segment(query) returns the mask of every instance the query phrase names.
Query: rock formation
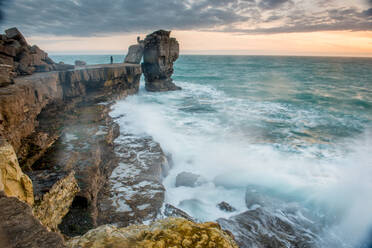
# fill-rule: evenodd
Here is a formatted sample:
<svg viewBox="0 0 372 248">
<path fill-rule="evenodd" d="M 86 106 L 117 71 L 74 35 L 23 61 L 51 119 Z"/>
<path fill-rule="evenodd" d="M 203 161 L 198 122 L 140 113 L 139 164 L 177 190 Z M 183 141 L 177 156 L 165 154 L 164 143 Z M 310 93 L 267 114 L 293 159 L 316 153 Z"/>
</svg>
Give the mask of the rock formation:
<svg viewBox="0 0 372 248">
<path fill-rule="evenodd" d="M 36 45 L 32 46 L 28 45 L 27 41 L 17 28 L 12 28 L 5 31 L 6 34 L 0 35 L 0 87 L 13 83 L 13 78 L 18 75 L 29 75 L 35 72 L 46 72 L 56 70 L 60 70 L 73 69 L 75 66 L 62 64 L 56 64 L 53 60 L 49 58 L 47 54 Z"/>
<path fill-rule="evenodd" d="M 137 43 L 139 44 L 131 45 L 128 49 L 128 53 L 126 57 L 125 58 L 124 63 L 127 63 L 140 64 L 143 56 L 144 48 L 144 41 L 139 39 L 141 38 L 139 36 L 137 39 Z"/>
<path fill-rule="evenodd" d="M 79 67 L 85 66 L 88 64 L 84 61 L 78 60 L 76 60 L 74 64 L 76 65 L 74 66 L 81 66 Z"/>
<path fill-rule="evenodd" d="M 65 248 L 64 242 L 62 236 L 56 233 L 50 232 L 33 216 L 31 207 L 27 204 L 20 201 L 14 197 L 7 197 L 0 195 L 0 247 L 13 248 L 49 248 L 53 247 L 58 248 Z"/>
<path fill-rule="evenodd" d="M 196 187 L 202 185 L 205 181 L 200 175 L 189 172 L 180 172 L 176 177 L 176 187 L 184 186 L 187 187 Z"/>
<path fill-rule="evenodd" d="M 137 226 L 135 225 L 124 228 L 120 228 L 110 225 L 106 225 L 90 231 L 83 236 L 74 238 L 67 242 L 68 248 L 93 248 L 97 247 L 106 248 L 129 248 L 172 247 L 197 248 L 209 247 L 228 248 L 238 248 L 232 236 L 222 230 L 217 223 L 210 222 L 198 224 L 179 218 L 170 218 L 163 220 L 159 220 L 148 226 L 142 225 Z"/>
<path fill-rule="evenodd" d="M 34 199 L 32 183 L 29 177 L 23 173 L 19 166 L 16 154 L 12 146 L 0 137 L 0 191 L 4 191 L 5 195 L 9 196 L 13 196 L 31 205 L 34 203 Z"/>
<path fill-rule="evenodd" d="M 145 86 L 147 91 L 161 91 L 180 90 L 181 88 L 175 85 L 172 81 L 171 76 L 173 73 L 173 63 L 178 59 L 179 53 L 179 44 L 175 38 L 170 38 L 170 31 L 159 30 L 146 36 L 144 43 L 144 55 L 142 67 L 145 78 L 146 84 Z"/>
</svg>

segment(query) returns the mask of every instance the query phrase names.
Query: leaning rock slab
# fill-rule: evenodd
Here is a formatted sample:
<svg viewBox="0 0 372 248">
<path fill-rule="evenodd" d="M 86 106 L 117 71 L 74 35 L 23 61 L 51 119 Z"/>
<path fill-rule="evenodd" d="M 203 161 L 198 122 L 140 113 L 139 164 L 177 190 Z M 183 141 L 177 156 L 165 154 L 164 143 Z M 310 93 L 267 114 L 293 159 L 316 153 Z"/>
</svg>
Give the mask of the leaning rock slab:
<svg viewBox="0 0 372 248">
<path fill-rule="evenodd" d="M 46 227 L 53 231 L 58 231 L 58 225 L 62 222 L 62 218 L 67 214 L 72 203 L 76 195 L 80 191 L 76 180 L 74 170 L 68 174 L 68 175 L 57 182 L 53 186 L 49 191 L 43 195 L 41 201 L 35 203 L 34 210 L 34 214 L 42 223 Z"/>
<path fill-rule="evenodd" d="M 96 229 L 90 231 L 83 236 L 74 238 L 67 242 L 68 247 L 73 248 L 122 248 L 172 247 L 197 248 L 217 247 L 222 248 L 238 248 L 234 240 L 230 235 L 223 231 L 217 223 L 210 222 L 198 224 L 184 219 L 176 218 L 169 218 L 164 220 L 160 220 L 148 226 L 142 225 L 135 225 L 124 228 L 119 228 L 109 225 L 101 226 Z"/>
<path fill-rule="evenodd" d="M 180 90 L 181 88 L 175 85 L 172 81 L 171 76 L 173 73 L 173 63 L 178 59 L 179 55 L 179 44 L 175 38 L 170 38 L 170 31 L 159 30 L 145 37 L 144 55 L 142 67 L 144 74 L 146 83 L 145 88 L 149 91 L 163 91 Z"/>
<path fill-rule="evenodd" d="M 23 173 L 18 163 L 17 157 L 15 152 L 12 146 L 3 139 L 0 138 L 0 190 L 2 188 L 7 196 L 13 196 L 31 205 L 34 203 L 34 200 L 32 183 L 29 177 Z"/>
</svg>

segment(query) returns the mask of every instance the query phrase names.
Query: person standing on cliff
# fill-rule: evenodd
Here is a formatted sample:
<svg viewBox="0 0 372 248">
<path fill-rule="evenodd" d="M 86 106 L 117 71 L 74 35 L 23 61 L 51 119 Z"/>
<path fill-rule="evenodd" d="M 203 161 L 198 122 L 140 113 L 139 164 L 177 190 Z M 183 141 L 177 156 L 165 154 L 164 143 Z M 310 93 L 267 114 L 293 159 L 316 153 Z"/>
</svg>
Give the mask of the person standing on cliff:
<svg viewBox="0 0 372 248">
<path fill-rule="evenodd" d="M 113 64 L 113 56 L 110 56 L 110 63 Z"/>
</svg>

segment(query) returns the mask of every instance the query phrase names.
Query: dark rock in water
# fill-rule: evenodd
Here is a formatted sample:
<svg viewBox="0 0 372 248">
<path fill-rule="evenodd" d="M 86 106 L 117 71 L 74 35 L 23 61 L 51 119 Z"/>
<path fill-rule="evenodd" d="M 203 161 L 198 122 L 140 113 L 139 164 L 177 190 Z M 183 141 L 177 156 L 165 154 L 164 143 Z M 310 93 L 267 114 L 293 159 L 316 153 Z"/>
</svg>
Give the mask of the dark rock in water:
<svg viewBox="0 0 372 248">
<path fill-rule="evenodd" d="M 78 60 L 76 60 L 74 64 L 76 65 L 74 66 L 81 66 L 79 67 L 84 66 L 85 66 L 88 64 L 84 61 Z"/>
<path fill-rule="evenodd" d="M 224 201 L 222 202 L 218 204 L 217 203 L 217 207 L 223 211 L 228 212 L 233 212 L 237 210 L 229 204 L 226 202 Z"/>
<path fill-rule="evenodd" d="M 195 187 L 199 186 L 203 183 L 203 179 L 202 181 L 201 176 L 193 173 L 187 172 L 182 172 L 178 174 L 176 178 L 176 187 L 184 186 L 187 187 Z"/>
<path fill-rule="evenodd" d="M 179 55 L 179 44 L 175 38 L 170 38 L 170 31 L 159 30 L 151 34 L 146 37 L 144 43 L 144 57 L 142 67 L 144 73 L 146 84 L 145 86 L 147 91 L 161 91 L 180 90 L 181 88 L 175 85 L 172 81 L 171 76 L 173 73 L 173 63 L 178 59 Z"/>
<path fill-rule="evenodd" d="M 313 222 L 299 223 L 292 215 L 288 215 L 281 213 L 274 213 L 261 208 L 247 211 L 243 213 L 227 219 L 220 218 L 216 221 L 221 225 L 222 228 L 232 232 L 239 247 L 244 248 L 256 247 L 260 248 L 273 247 L 320 247 L 316 244 L 320 241 L 312 229 Z"/>
<path fill-rule="evenodd" d="M 27 204 L 22 202 L 14 197 L 7 197 L 0 195 L 0 247 L 15 248 L 48 248 L 52 247 L 61 248 L 65 247 L 62 236 L 56 233 L 50 232 L 33 216 L 31 207 Z"/>
<path fill-rule="evenodd" d="M 190 215 L 178 208 L 173 206 L 174 205 L 167 204 L 165 205 L 164 216 L 169 217 L 180 217 L 188 220 L 191 221 L 195 222 L 195 219 L 190 216 Z"/>
<path fill-rule="evenodd" d="M 143 56 L 144 50 L 144 41 L 142 40 L 138 37 L 137 42 L 138 40 L 138 44 L 132 45 L 129 47 L 127 57 L 126 55 L 124 63 L 127 63 L 140 64 L 141 61 Z"/>
</svg>

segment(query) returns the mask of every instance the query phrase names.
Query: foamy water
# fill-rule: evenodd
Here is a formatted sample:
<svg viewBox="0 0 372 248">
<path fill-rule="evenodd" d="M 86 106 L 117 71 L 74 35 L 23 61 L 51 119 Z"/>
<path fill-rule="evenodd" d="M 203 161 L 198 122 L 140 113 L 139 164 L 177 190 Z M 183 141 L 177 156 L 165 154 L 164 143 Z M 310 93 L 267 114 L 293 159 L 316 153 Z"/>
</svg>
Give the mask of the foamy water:
<svg viewBox="0 0 372 248">
<path fill-rule="evenodd" d="M 230 217 L 251 209 L 263 208 L 267 214 L 278 217 L 314 238 L 314 247 L 369 247 L 365 241 L 370 234 L 372 223 L 372 140 L 372 60 L 364 59 L 256 57 L 208 56 L 183 56 L 176 65 L 174 78 L 176 84 L 182 87 L 182 91 L 159 93 L 150 93 L 145 91 L 142 83 L 139 94 L 118 102 L 113 108 L 113 116 L 125 115 L 119 124 L 129 133 L 140 136 L 151 136 L 172 157 L 173 167 L 164 181 L 167 202 L 185 211 L 197 219 L 204 221 Z M 204 183 L 196 187 L 175 187 L 176 175 L 185 171 L 200 175 Z M 227 202 L 238 210 L 232 213 L 223 212 L 216 205 L 223 201 Z"/>
</svg>

